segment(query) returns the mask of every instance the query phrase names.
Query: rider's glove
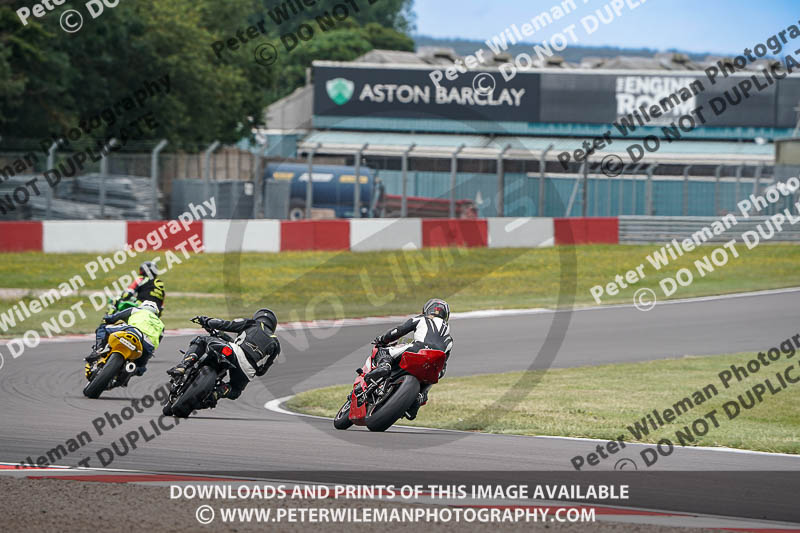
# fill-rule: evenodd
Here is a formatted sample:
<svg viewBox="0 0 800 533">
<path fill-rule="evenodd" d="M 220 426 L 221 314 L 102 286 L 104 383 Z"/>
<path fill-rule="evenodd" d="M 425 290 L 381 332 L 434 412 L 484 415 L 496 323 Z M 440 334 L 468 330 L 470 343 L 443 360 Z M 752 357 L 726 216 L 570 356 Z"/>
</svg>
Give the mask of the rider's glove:
<svg viewBox="0 0 800 533">
<path fill-rule="evenodd" d="M 378 335 L 373 341 L 373 344 L 377 346 L 382 346 L 385 344 L 383 340 L 383 336 L 382 335 Z"/>
<path fill-rule="evenodd" d="M 126 289 L 122 294 L 120 298 L 120 300 L 126 300 L 132 297 L 134 293 L 133 292 L 132 290 L 128 289 Z"/>
<path fill-rule="evenodd" d="M 209 316 L 197 316 L 192 319 L 193 322 L 195 322 L 204 327 L 206 326 L 209 320 Z"/>
<path fill-rule="evenodd" d="M 104 315 L 102 319 L 104 323 L 111 323 L 112 321 L 111 319 L 112 315 L 107 314 L 105 315 Z"/>
</svg>

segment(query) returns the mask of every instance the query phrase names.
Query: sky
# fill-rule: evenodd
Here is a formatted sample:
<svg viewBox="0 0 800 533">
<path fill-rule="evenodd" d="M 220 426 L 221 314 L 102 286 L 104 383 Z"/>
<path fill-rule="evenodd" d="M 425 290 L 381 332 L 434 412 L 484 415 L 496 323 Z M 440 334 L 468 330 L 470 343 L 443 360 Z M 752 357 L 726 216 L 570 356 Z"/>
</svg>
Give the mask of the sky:
<svg viewBox="0 0 800 533">
<path fill-rule="evenodd" d="M 579 45 L 594 46 L 605 45 L 636 48 L 643 47 L 664 50 L 673 48 L 693 52 L 707 52 L 717 54 L 736 55 L 800 20 L 800 0 L 646 0 L 627 0 L 632 4 L 641 4 L 633 10 L 623 6 L 621 15 L 589 35 L 582 27 L 579 20 L 608 4 L 611 0 L 574 0 L 578 9 L 524 40 L 534 42 L 550 38 L 555 33 L 574 22 L 577 26 L 576 33 Z M 415 0 L 414 7 L 418 34 L 436 37 L 456 37 L 484 41 L 515 23 L 518 27 L 555 5 L 561 5 L 561 0 Z"/>
</svg>

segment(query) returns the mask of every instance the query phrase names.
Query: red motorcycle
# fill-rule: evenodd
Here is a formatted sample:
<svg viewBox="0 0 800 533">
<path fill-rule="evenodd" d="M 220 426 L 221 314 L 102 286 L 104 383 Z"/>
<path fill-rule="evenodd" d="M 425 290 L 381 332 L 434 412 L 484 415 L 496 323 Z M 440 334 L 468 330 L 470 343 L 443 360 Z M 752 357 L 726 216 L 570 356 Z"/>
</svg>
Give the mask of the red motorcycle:
<svg viewBox="0 0 800 533">
<path fill-rule="evenodd" d="M 373 431 L 385 431 L 401 418 L 416 400 L 422 385 L 437 383 L 446 361 L 446 354 L 441 350 L 423 349 L 417 353 L 406 351 L 402 356 L 398 366 L 386 377 L 368 381 L 363 377 L 374 368 L 373 363 L 378 347 L 373 347 L 371 355 L 362 367 L 357 369 L 357 376 L 350 396 L 338 412 L 334 420 L 334 428 L 344 431 L 354 424 L 364 426 Z"/>
</svg>

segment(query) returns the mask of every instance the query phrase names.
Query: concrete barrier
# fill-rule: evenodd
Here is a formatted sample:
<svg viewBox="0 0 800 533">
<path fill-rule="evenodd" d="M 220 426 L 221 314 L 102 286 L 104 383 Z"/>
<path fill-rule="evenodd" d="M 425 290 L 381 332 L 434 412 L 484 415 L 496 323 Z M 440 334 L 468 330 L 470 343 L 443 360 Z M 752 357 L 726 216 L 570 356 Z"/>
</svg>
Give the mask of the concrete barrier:
<svg viewBox="0 0 800 533">
<path fill-rule="evenodd" d="M 133 247 L 135 242 L 140 239 L 145 239 L 150 250 L 175 250 L 181 248 L 192 250 L 187 241 L 190 237 L 195 237 L 202 242 L 203 232 L 203 221 L 188 222 L 188 230 L 180 223 L 176 221 L 128 221 L 127 226 L 127 243 Z"/>
<path fill-rule="evenodd" d="M 205 252 L 210 253 L 239 252 L 279 252 L 281 245 L 281 224 L 279 220 L 211 220 L 203 222 L 203 241 Z"/>
<path fill-rule="evenodd" d="M 350 232 L 348 220 L 304 220 L 302 221 L 281 221 L 281 250 L 348 250 L 350 246 Z"/>
<path fill-rule="evenodd" d="M 42 250 L 46 253 L 99 252 L 107 252 L 125 249 L 127 233 L 127 221 L 43 221 L 43 237 Z"/>
<path fill-rule="evenodd" d="M 27 221 L 20 221 L 18 222 L 4 222 L 0 228 L 0 252 L 42 251 L 43 228 L 41 222 Z"/>
<path fill-rule="evenodd" d="M 365 251 L 411 249 L 422 249 L 422 219 L 355 219 L 350 221 L 350 250 L 355 251 Z"/>
<path fill-rule="evenodd" d="M 580 244 L 619 244 L 619 223 L 617 217 L 588 217 L 586 218 L 554 218 L 554 226 L 555 244 L 559 245 Z"/>
<path fill-rule="evenodd" d="M 139 241 L 150 238 L 146 250 L 173 250 L 192 237 L 210 253 L 223 253 L 227 251 L 260 252 L 277 252 L 295 250 L 332 250 L 375 251 L 457 246 L 468 247 L 537 247 L 564 244 L 619 243 L 620 237 L 619 219 L 614 217 L 574 218 L 558 219 L 526 217 L 522 218 L 458 219 L 345 219 L 300 221 L 260 220 L 211 220 L 190 222 L 188 230 L 177 221 L 18 221 L 0 222 L 0 252 L 24 251 L 65 252 L 104 252 L 120 250 Z M 184 248 L 191 252 L 191 245 Z"/>
<path fill-rule="evenodd" d="M 486 219 L 422 219 L 422 231 L 423 247 L 447 247 L 451 246 L 470 247 L 486 247 L 488 242 Z"/>
<path fill-rule="evenodd" d="M 487 219 L 488 227 L 488 247 L 506 247 L 511 248 L 553 246 L 554 242 L 554 226 L 552 218 L 533 218 L 529 217 L 519 218 L 502 218 L 496 217 Z"/>
</svg>

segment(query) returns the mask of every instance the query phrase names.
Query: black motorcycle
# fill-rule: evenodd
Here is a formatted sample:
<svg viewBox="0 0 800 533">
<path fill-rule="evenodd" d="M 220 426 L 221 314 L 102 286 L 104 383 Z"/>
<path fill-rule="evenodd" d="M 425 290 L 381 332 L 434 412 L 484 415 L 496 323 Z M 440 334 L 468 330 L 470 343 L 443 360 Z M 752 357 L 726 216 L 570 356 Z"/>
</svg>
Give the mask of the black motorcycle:
<svg viewBox="0 0 800 533">
<path fill-rule="evenodd" d="M 169 397 L 162 410 L 164 415 L 185 418 L 196 410 L 216 407 L 216 401 L 212 394 L 216 387 L 223 382 L 229 370 L 237 367 L 231 360 L 236 357 L 229 344 L 232 340 L 228 335 L 215 329 L 203 326 L 210 336 L 207 340 L 207 347 L 205 351 L 194 363 L 187 367 L 183 375 L 176 377 L 171 376 Z M 200 324 L 198 320 L 192 318 L 192 322 Z"/>
</svg>

